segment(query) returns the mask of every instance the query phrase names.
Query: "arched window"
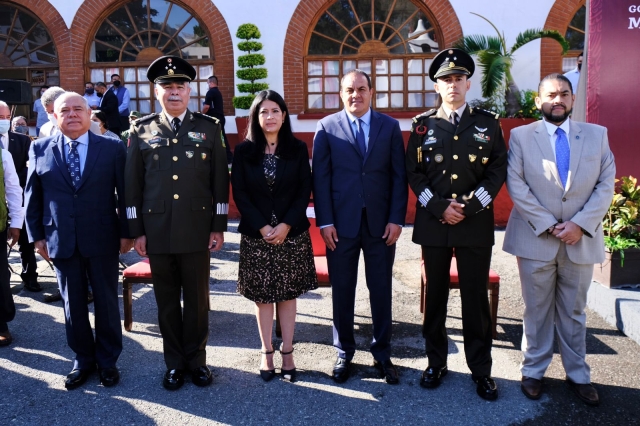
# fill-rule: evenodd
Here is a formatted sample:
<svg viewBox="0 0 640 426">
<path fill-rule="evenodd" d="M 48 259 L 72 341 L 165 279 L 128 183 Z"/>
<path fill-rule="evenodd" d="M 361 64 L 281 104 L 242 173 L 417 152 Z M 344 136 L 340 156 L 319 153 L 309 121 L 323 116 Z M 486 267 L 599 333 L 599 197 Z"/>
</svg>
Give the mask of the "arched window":
<svg viewBox="0 0 640 426">
<path fill-rule="evenodd" d="M 568 53 L 563 59 L 563 72 L 570 71 L 576 67 L 577 59 L 578 55 L 583 52 L 585 41 L 586 17 L 586 6 L 582 5 L 576 12 L 568 26 L 565 35 L 566 40 L 569 42 L 570 47 Z"/>
<path fill-rule="evenodd" d="M 305 64 L 307 78 L 306 91 L 306 110 L 311 111 L 334 111 L 340 109 L 339 82 L 343 75 L 351 69 L 358 68 L 370 74 L 375 92 L 372 102 L 375 109 L 388 111 L 423 110 L 436 105 L 437 96 L 433 89 L 433 84 L 427 74 L 432 59 L 441 48 L 442 36 L 430 12 L 422 4 L 409 0 L 372 0 L 366 1 L 338 0 L 329 5 L 319 17 L 308 35 Z"/>
<path fill-rule="evenodd" d="M 188 11 L 175 3 L 164 0 L 135 0 L 125 4 L 113 12 L 100 24 L 90 45 L 88 79 L 93 82 L 104 81 L 109 82 L 112 74 L 119 74 L 131 96 L 130 109 L 139 111 L 145 114 L 160 111 L 161 107 L 154 96 L 153 85 L 146 79 L 146 69 L 153 60 L 164 55 L 173 55 L 188 59 L 197 71 L 197 79 L 191 82 L 191 98 L 188 107 L 193 111 L 199 111 L 207 91 L 207 78 L 214 74 L 213 53 L 205 27 Z"/>
</svg>

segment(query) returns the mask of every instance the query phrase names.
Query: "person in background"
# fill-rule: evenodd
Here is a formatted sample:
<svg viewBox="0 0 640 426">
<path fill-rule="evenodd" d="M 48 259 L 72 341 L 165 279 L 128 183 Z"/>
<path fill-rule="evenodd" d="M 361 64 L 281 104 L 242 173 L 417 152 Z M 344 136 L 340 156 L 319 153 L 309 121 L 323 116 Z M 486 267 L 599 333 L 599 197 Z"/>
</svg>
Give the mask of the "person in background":
<svg viewBox="0 0 640 426">
<path fill-rule="evenodd" d="M 118 108 L 118 100 L 115 94 L 107 88 L 106 84 L 102 82 L 97 82 L 95 85 L 97 96 L 101 98 L 100 100 L 99 109 L 105 114 L 108 125 L 112 132 L 117 134 L 121 134 L 121 123 Z M 128 122 L 127 127 L 128 129 Z"/>
<path fill-rule="evenodd" d="M 226 135 L 225 128 L 226 119 L 225 119 L 222 95 L 218 87 L 218 80 L 216 76 L 210 76 L 208 79 L 209 90 L 207 91 L 203 105 L 202 113 L 216 118 L 220 121 L 222 129 L 222 135 L 226 150 L 228 164 L 232 164 L 233 156 L 228 139 Z"/>
<path fill-rule="evenodd" d="M 121 133 L 120 137 L 123 142 L 123 143 L 127 144 L 129 136 L 130 130 L 130 126 L 138 119 L 142 116 L 140 112 L 134 110 L 130 112 L 129 117 L 129 127 Z"/>
<path fill-rule="evenodd" d="M 285 380 L 295 381 L 296 370 L 293 358 L 293 339 L 296 315 L 296 300 L 300 295 L 318 287 L 314 259 L 309 232 L 310 223 L 306 215 L 312 184 L 307 145 L 294 137 L 286 104 L 278 93 L 268 90 L 257 93 L 249 112 L 249 129 L 246 140 L 236 147 L 231 176 L 233 196 L 241 215 L 238 231 L 242 234 L 241 240 L 238 279 L 238 292 L 256 304 L 256 315 L 262 347 L 260 375 L 266 382 L 276 376 L 273 359 L 272 332 L 275 303 L 278 310 L 282 333 L 282 344 L 280 351 L 282 358 L 281 374 Z"/>
<path fill-rule="evenodd" d="M 565 77 L 570 81 L 574 95 L 578 90 L 578 86 L 580 78 L 583 59 L 583 54 L 582 52 L 577 56 L 577 61 L 576 68 L 564 74 Z"/>
<path fill-rule="evenodd" d="M 97 96 L 94 86 L 93 82 L 85 82 L 85 91 L 83 97 L 87 100 L 88 104 L 91 109 L 95 110 L 99 108 L 100 101 L 100 97 Z"/>
<path fill-rule="evenodd" d="M 542 394 L 542 380 L 554 354 L 554 335 L 556 340 L 568 384 L 582 402 L 595 407 L 600 401 L 598 392 L 591 382 L 590 368 L 586 361 L 586 313 L 587 293 L 591 284 L 594 265 L 605 260 L 602 220 L 610 205 L 614 192 L 616 166 L 608 141 L 607 129 L 599 125 L 573 121 L 570 117 L 575 99 L 570 81 L 563 75 L 551 74 L 541 80 L 535 102 L 543 116 L 542 120 L 512 130 L 509 145 L 507 188 L 514 204 L 505 233 L 503 250 L 516 256 L 524 302 L 521 373 L 521 390 L 529 399 L 539 399 Z"/>
<path fill-rule="evenodd" d="M 111 77 L 111 82 L 112 86 L 108 89 L 117 97 L 117 107 L 119 115 L 120 123 L 118 126 L 112 125 L 113 131 L 118 134 L 122 131 L 129 128 L 129 114 L 130 94 L 128 89 L 122 85 L 122 81 L 118 74 L 113 74 Z M 118 131 L 116 132 L 116 127 Z"/>
<path fill-rule="evenodd" d="M 35 100 L 33 110 L 36 114 L 36 136 L 40 135 L 40 129 L 43 125 L 49 121 L 48 113 L 42 101 L 42 96 L 51 86 L 42 86 L 39 91 L 40 96 L 41 97 Z"/>
<path fill-rule="evenodd" d="M 106 114 L 100 110 L 92 110 L 91 115 L 91 121 L 98 123 L 100 130 L 100 134 L 105 137 L 120 140 L 119 136 L 109 130 L 109 126 L 107 122 Z"/>
<path fill-rule="evenodd" d="M 12 120 L 11 125 L 11 129 L 14 133 L 18 133 L 24 135 L 29 136 L 29 128 L 27 124 L 26 118 L 23 116 L 15 116 Z"/>
<path fill-rule="evenodd" d="M 55 135 L 59 132 L 58 124 L 53 114 L 55 100 L 65 92 L 65 90 L 56 86 L 52 86 L 44 92 L 39 100 L 44 108 L 45 109 L 48 120 L 37 128 L 38 129 L 37 133 L 39 138 Z"/>
</svg>

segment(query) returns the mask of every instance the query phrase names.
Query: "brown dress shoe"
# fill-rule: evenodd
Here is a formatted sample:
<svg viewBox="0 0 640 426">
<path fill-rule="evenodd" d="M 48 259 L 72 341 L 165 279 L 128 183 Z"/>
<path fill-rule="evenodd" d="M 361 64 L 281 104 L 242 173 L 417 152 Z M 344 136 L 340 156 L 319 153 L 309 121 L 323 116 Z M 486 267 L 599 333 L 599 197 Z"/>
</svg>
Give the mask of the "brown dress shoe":
<svg viewBox="0 0 640 426">
<path fill-rule="evenodd" d="M 523 376 L 521 382 L 521 389 L 525 396 L 530 399 L 534 400 L 538 400 L 541 396 L 542 392 L 542 381 L 531 377 Z"/>
<path fill-rule="evenodd" d="M 8 330 L 4 332 L 0 332 L 0 347 L 3 346 L 7 346 L 11 344 L 13 339 L 11 334 Z"/>
<path fill-rule="evenodd" d="M 593 387 L 591 383 L 583 384 L 579 384 L 568 379 L 566 380 L 569 385 L 574 391 L 580 400 L 586 404 L 592 406 L 599 406 L 599 398 L 597 390 Z"/>
</svg>

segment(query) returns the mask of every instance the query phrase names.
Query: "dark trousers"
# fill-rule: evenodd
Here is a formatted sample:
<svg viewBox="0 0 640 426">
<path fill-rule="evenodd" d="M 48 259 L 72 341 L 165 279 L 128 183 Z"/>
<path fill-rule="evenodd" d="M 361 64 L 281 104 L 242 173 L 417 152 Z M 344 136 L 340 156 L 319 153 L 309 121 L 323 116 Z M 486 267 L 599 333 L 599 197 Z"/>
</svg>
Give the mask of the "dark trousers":
<svg viewBox="0 0 640 426">
<path fill-rule="evenodd" d="M 7 323 L 14 319 L 16 311 L 11 291 L 10 282 L 10 278 L 11 274 L 8 267 L 8 261 L 7 256 L 2 255 L 0 258 L 0 332 L 4 332 L 8 330 Z M 7 237 L 7 230 L 5 230 L 0 232 L 0 241 L 6 241 Z"/>
<path fill-rule="evenodd" d="M 355 238 L 347 238 L 340 235 L 334 251 L 327 249 L 327 259 L 332 288 L 333 316 L 333 335 L 334 345 L 338 350 L 338 357 L 352 360 L 356 347 L 354 332 L 354 314 L 358 264 L 361 249 L 364 256 L 366 281 L 370 296 L 370 302 L 373 327 L 373 337 L 370 350 L 375 359 L 382 362 L 390 359 L 390 344 L 392 328 L 392 268 L 395 256 L 395 245 L 387 246 L 381 237 L 373 237 L 369 231 L 365 209 L 363 209 L 360 231 Z"/>
<path fill-rule="evenodd" d="M 210 255 L 208 251 L 179 254 L 150 254 L 149 257 L 156 300 L 158 308 L 158 316 L 160 329 L 163 339 L 164 356 L 167 369 L 194 369 L 201 366 L 206 365 L 206 345 L 208 338 L 208 305 L 210 268 L 209 263 Z M 185 307 L 181 308 L 181 295 Z"/>
<path fill-rule="evenodd" d="M 462 308 L 463 339 L 467 364 L 474 376 L 490 375 L 492 363 L 491 355 L 492 337 L 491 319 L 487 291 L 487 286 L 491 257 L 491 247 L 455 247 L 455 254 L 457 262 Z M 449 293 L 450 268 L 454 248 L 422 246 L 422 250 L 428 282 L 427 295 L 427 303 L 423 326 L 423 333 L 429 365 L 433 367 L 442 367 L 447 364 L 448 346 L 446 327 L 447 305 Z"/>
<path fill-rule="evenodd" d="M 115 366 L 122 349 L 122 333 L 118 298 L 119 270 L 118 254 L 89 257 L 83 257 L 77 250 L 72 257 L 63 259 L 55 258 L 51 260 L 55 268 L 64 308 L 67 340 L 69 346 L 76 354 L 74 368 L 89 369 L 96 365 L 100 368 L 110 368 Z M 94 298 L 95 328 L 95 340 L 91 327 L 87 302 L 88 280 L 91 281 Z"/>
<path fill-rule="evenodd" d="M 25 282 L 36 280 L 38 276 L 37 269 L 37 260 L 36 260 L 34 244 L 29 242 L 25 224 L 21 231 L 18 243 L 22 266 L 21 279 Z"/>
</svg>

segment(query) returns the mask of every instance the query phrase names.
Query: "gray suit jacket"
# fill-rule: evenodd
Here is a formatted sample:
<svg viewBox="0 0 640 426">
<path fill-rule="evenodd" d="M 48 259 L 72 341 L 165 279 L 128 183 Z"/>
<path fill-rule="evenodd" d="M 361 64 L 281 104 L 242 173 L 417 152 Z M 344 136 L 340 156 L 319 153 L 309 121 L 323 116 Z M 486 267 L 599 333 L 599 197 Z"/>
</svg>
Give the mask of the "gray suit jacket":
<svg viewBox="0 0 640 426">
<path fill-rule="evenodd" d="M 606 128 L 596 125 L 571 121 L 569 134 L 570 154 L 570 165 L 566 190 L 562 186 L 558 173 L 554 154 L 544 122 L 540 121 L 512 130 L 509 145 L 507 187 L 514 204 L 507 227 L 503 248 L 507 252 L 520 257 L 548 262 L 557 255 L 561 241 L 545 232 L 557 222 L 572 221 L 584 230 L 585 234 L 576 245 L 567 245 L 567 252 L 571 261 L 578 264 L 594 264 L 604 261 L 604 243 L 601 223 L 613 197 L 615 176 L 615 166 L 614 157 L 609 147 Z"/>
</svg>

